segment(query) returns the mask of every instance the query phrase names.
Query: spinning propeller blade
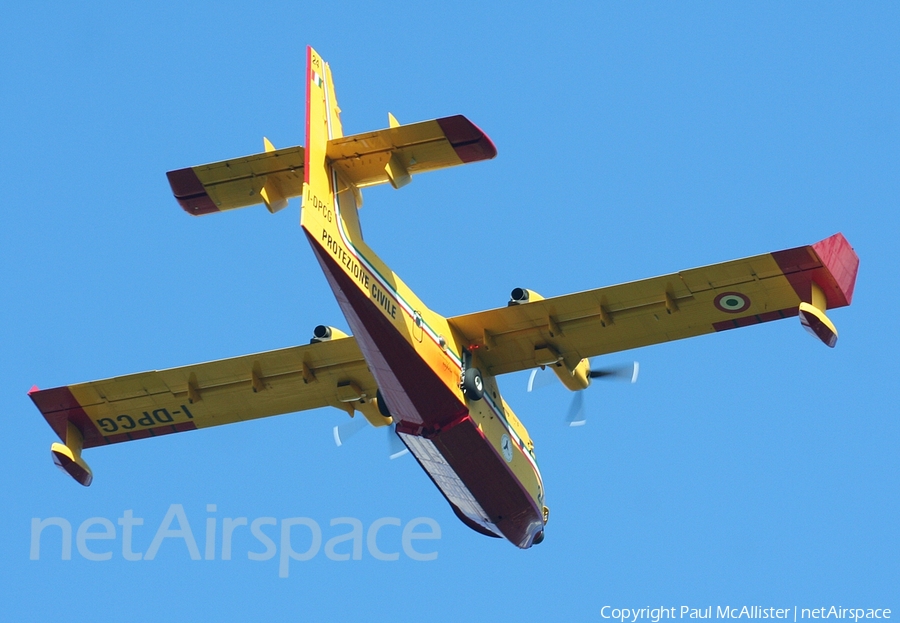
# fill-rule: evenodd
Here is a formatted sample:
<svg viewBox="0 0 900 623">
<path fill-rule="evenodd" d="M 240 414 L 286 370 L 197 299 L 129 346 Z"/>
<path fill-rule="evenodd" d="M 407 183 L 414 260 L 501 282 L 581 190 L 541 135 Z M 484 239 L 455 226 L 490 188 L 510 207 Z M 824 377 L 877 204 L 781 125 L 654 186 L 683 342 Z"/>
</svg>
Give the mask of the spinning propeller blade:
<svg viewBox="0 0 900 623">
<path fill-rule="evenodd" d="M 639 363 L 636 361 L 631 363 L 608 367 L 589 371 L 588 375 L 589 379 L 621 380 L 636 383 L 639 373 Z M 575 392 L 567 413 L 566 421 L 570 427 L 582 426 L 586 423 L 583 390 Z M 552 383 L 555 376 L 551 370 L 542 367 L 534 369 L 528 378 L 527 391 L 529 392 Z"/>
<path fill-rule="evenodd" d="M 342 446 L 345 441 L 365 427 L 367 423 L 364 417 L 355 417 L 342 424 L 334 426 L 333 431 L 334 441 L 338 447 Z"/>
<path fill-rule="evenodd" d="M 547 386 L 553 383 L 554 379 L 556 378 L 552 371 L 544 367 L 536 368 L 531 372 L 527 385 L 527 391 L 531 392 L 536 389 Z"/>
<path fill-rule="evenodd" d="M 355 417 L 350 420 L 342 424 L 334 426 L 333 431 L 333 436 L 335 443 L 338 447 L 342 446 L 347 440 L 361 430 L 366 427 L 368 421 L 363 417 Z M 389 458 L 394 459 L 398 458 L 409 452 L 399 437 L 396 432 L 396 425 L 383 427 L 387 435 L 388 449 Z"/>
<path fill-rule="evenodd" d="M 582 426 L 587 422 L 584 413 L 584 398 L 583 391 L 579 391 L 574 394 L 573 399 L 570 405 L 566 420 L 570 427 Z"/>
<path fill-rule="evenodd" d="M 393 424 L 387 428 L 389 457 L 392 460 L 409 453 L 409 451 L 403 443 L 396 431 L 396 424 Z"/>
<path fill-rule="evenodd" d="M 591 370 L 588 376 L 592 379 L 599 378 L 611 378 L 625 380 L 630 380 L 631 383 L 636 383 L 639 372 L 639 363 L 636 361 L 632 363 L 596 370 Z"/>
</svg>

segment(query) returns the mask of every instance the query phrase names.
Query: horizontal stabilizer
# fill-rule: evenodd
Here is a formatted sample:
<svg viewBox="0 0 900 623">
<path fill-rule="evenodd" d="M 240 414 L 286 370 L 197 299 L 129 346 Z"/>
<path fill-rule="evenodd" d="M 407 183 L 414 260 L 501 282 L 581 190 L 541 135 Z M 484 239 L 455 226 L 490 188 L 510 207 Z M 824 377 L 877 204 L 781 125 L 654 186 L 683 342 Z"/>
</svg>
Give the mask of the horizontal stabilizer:
<svg viewBox="0 0 900 623">
<path fill-rule="evenodd" d="M 201 215 L 264 203 L 274 212 L 286 206 L 289 198 L 301 195 L 304 178 L 304 147 L 289 147 L 243 157 L 171 171 L 166 174 L 177 201 L 185 211 L 192 215 Z M 267 149 L 272 145 L 266 139 Z"/>
<path fill-rule="evenodd" d="M 497 153 L 495 146 L 487 135 L 464 116 L 458 115 L 439 119 L 404 125 L 394 125 L 397 120 L 390 115 L 391 128 L 344 137 L 328 141 L 326 155 L 346 180 L 358 187 L 389 183 L 398 188 L 408 182 L 408 177 L 420 173 L 493 158 Z"/>
<path fill-rule="evenodd" d="M 488 136 L 464 116 L 459 115 L 399 126 L 390 115 L 391 128 L 335 139 L 328 142 L 326 154 L 345 181 L 357 190 L 363 187 L 388 183 L 398 188 L 410 182 L 413 175 L 425 172 L 493 158 L 498 152 Z M 172 171 L 166 173 L 177 202 L 191 215 L 202 215 L 264 203 L 271 213 L 286 207 L 288 198 L 301 196 L 304 179 L 304 147 L 297 146 L 277 150 L 265 139 L 266 152 Z"/>
</svg>

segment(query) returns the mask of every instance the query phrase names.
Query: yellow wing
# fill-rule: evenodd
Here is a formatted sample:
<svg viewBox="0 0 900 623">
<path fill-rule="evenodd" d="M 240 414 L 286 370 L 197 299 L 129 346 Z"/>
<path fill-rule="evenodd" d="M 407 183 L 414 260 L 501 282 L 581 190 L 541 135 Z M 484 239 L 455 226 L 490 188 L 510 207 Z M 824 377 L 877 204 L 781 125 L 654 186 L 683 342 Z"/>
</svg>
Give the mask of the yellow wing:
<svg viewBox="0 0 900 623">
<path fill-rule="evenodd" d="M 476 126 L 462 115 L 400 126 L 391 115 L 391 128 L 335 139 L 328 142 L 326 152 L 346 182 L 357 188 L 390 182 L 396 189 L 408 183 L 415 174 L 492 158 L 498 153 L 491 140 Z M 192 215 L 201 215 L 264 203 L 272 213 L 286 207 L 288 198 L 301 196 L 304 179 L 304 147 L 275 148 L 264 138 L 266 152 L 167 172 L 167 176 L 174 195 L 184 210 Z"/>
<path fill-rule="evenodd" d="M 529 302 L 452 318 L 448 320 L 476 350 L 480 365 L 491 374 L 509 373 L 561 360 L 570 371 L 584 358 L 795 316 L 799 313 L 807 326 L 800 304 L 813 305 L 823 318 L 825 309 L 850 304 L 858 265 L 858 257 L 840 233 L 812 245 L 684 271 L 678 273 L 549 299 L 532 296 Z M 827 343 L 826 335 L 815 333 Z"/>
<path fill-rule="evenodd" d="M 168 172 L 167 176 L 175 197 L 184 210 L 193 215 L 199 215 L 264 203 L 273 212 L 286 206 L 286 199 L 302 194 L 302 186 L 304 179 L 304 147 L 293 147 L 277 150 L 265 139 L 266 152 L 209 164 L 195 166 Z"/>
<path fill-rule="evenodd" d="M 405 125 L 396 125 L 396 120 L 390 115 L 391 128 L 335 139 L 328 142 L 326 152 L 327 156 L 346 180 L 359 188 L 390 182 L 396 189 L 409 182 L 412 175 L 425 172 L 493 158 L 497 152 L 491 140 L 474 124 L 461 114 L 438 119 Z"/>
<path fill-rule="evenodd" d="M 347 411 L 360 410 L 376 425 L 390 422 L 379 421 L 375 401 L 377 386 L 353 337 L 339 339 L 165 370 L 142 373 L 44 390 L 34 389 L 28 394 L 62 441 L 66 443 L 70 421 L 82 436 L 81 446 L 86 448 L 316 408 L 330 405 Z"/>
</svg>

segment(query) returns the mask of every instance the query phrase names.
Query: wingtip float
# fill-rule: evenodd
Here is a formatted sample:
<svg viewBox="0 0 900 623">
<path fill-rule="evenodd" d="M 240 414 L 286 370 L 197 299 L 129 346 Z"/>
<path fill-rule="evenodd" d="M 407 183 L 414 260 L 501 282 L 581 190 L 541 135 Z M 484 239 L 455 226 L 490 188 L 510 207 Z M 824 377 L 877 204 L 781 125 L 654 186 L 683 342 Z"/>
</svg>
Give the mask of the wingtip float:
<svg viewBox="0 0 900 623">
<path fill-rule="evenodd" d="M 392 429 L 448 501 L 455 515 L 473 530 L 527 548 L 542 541 L 549 512 L 532 439 L 498 391 L 496 375 L 544 366 L 552 368 L 564 387 L 581 391 L 603 373 L 591 370 L 590 357 L 799 315 L 803 326 L 830 347 L 838 334 L 825 312 L 851 303 L 859 260 L 841 233 L 811 245 L 564 296 L 545 298 L 524 288 L 515 288 L 508 305 L 448 319 L 427 307 L 363 240 L 358 215 L 364 188 L 383 183 L 401 189 L 420 173 L 493 158 L 497 150 L 485 133 L 462 115 L 404 125 L 389 114 L 387 129 L 344 136 L 329 66 L 310 47 L 307 56 L 306 146 L 277 149 L 265 138 L 263 153 L 168 172 L 168 179 L 178 204 L 194 217 L 262 203 L 272 212 L 282 209 L 291 197 L 302 197 L 301 226 L 352 330 L 352 336 L 318 326 L 310 344 L 166 370 L 142 373 L 28 393 L 62 442 L 51 446 L 54 462 L 83 486 L 91 483 L 92 473 L 80 454 L 87 448 L 328 406 Z"/>
<path fill-rule="evenodd" d="M 80 427 L 76 425 L 74 421 L 65 416 L 61 418 L 52 416 L 54 412 L 49 409 L 45 412 L 41 405 L 47 406 L 42 398 L 59 392 L 51 390 L 42 395 L 38 387 L 35 385 L 29 390 L 28 394 L 60 437 L 64 443 L 51 443 L 51 458 L 57 467 L 83 486 L 90 486 L 93 479 L 92 471 L 81 455 L 84 443 L 83 435 Z"/>
</svg>

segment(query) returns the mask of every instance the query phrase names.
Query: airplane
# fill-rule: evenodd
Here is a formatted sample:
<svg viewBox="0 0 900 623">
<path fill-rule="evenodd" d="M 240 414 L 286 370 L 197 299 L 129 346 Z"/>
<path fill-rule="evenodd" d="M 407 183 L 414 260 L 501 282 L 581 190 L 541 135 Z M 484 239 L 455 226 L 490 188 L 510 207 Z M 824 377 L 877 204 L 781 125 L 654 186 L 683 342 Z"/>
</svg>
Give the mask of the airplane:
<svg viewBox="0 0 900 623">
<path fill-rule="evenodd" d="M 376 428 L 390 426 L 466 526 L 486 536 L 502 538 L 523 550 L 543 541 L 549 514 L 532 438 L 500 394 L 496 376 L 529 369 L 550 368 L 569 391 L 583 391 L 597 374 L 589 358 L 653 344 L 795 317 L 810 334 L 834 348 L 838 333 L 825 311 L 851 304 L 860 259 L 841 233 L 809 245 L 568 295 L 545 298 L 530 289 L 515 287 L 506 306 L 448 318 L 427 307 L 363 240 L 358 214 L 364 188 L 385 183 L 398 190 L 423 172 L 492 159 L 498 152 L 486 134 L 462 115 L 403 125 L 388 113 L 389 128 L 344 136 L 330 68 L 310 46 L 307 50 L 306 145 L 277 149 L 265 137 L 263 153 L 167 172 L 176 201 L 189 215 L 200 216 L 263 203 L 272 214 L 286 207 L 291 197 L 301 197 L 300 225 L 352 331 L 352 336 L 326 324 L 315 327 L 310 344 L 193 365 L 29 392 L 30 397 L 61 441 L 50 446 L 54 463 L 83 486 L 89 486 L 94 477 L 81 452 L 88 448 L 328 406 L 362 417 Z"/>
</svg>

